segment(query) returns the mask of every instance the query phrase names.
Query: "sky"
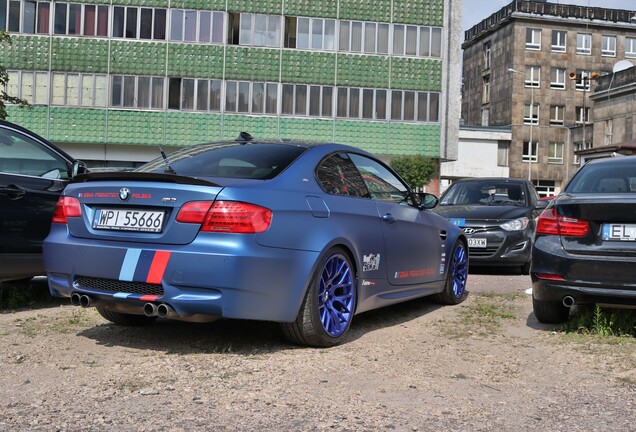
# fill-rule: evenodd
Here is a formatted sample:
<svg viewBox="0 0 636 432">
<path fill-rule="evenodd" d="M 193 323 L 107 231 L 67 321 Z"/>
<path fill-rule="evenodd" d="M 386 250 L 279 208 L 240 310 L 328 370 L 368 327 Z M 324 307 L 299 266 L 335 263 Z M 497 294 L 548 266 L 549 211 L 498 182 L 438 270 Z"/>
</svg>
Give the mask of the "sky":
<svg viewBox="0 0 636 432">
<path fill-rule="evenodd" d="M 463 0 L 463 30 L 470 28 L 508 4 L 513 0 Z M 614 9 L 636 10 L 636 0 L 548 0 L 552 3 L 568 4 L 595 7 L 600 7 Z"/>
</svg>

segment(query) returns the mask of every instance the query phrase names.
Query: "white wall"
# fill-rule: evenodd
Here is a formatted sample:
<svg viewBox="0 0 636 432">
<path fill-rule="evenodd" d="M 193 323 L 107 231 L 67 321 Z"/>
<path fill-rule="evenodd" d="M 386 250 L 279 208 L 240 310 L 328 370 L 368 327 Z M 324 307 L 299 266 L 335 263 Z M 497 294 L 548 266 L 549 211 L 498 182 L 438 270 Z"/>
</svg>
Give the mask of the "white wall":
<svg viewBox="0 0 636 432">
<path fill-rule="evenodd" d="M 440 192 L 449 184 L 448 180 L 467 177 L 509 177 L 509 167 L 497 166 L 498 152 L 498 145 L 499 141 L 505 141 L 509 143 L 511 139 L 511 132 L 507 131 L 482 129 L 468 129 L 460 128 L 459 135 L 458 156 L 457 161 L 441 162 L 441 179 Z"/>
</svg>

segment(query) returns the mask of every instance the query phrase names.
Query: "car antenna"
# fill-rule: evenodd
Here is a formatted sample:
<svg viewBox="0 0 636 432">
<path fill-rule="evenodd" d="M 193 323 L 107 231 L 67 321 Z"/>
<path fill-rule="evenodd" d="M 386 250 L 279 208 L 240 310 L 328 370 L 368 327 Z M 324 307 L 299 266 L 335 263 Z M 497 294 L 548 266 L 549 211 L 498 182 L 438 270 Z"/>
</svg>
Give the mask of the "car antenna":
<svg viewBox="0 0 636 432">
<path fill-rule="evenodd" d="M 243 131 L 241 132 L 240 132 L 238 137 L 234 140 L 237 142 L 243 143 L 244 144 L 254 140 L 253 136 L 247 132 Z"/>
<path fill-rule="evenodd" d="M 159 146 L 159 149 L 162 157 L 166 166 L 166 168 L 165 172 L 169 173 L 170 174 L 176 174 L 176 171 L 171 167 L 170 162 L 167 156 L 163 150 L 161 146 Z"/>
</svg>

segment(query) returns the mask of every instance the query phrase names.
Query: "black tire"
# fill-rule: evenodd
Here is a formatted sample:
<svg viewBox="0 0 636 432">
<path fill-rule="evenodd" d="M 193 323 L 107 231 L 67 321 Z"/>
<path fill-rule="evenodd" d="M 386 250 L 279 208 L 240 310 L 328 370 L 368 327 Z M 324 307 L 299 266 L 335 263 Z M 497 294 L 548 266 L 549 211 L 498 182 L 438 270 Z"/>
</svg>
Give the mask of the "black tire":
<svg viewBox="0 0 636 432">
<path fill-rule="evenodd" d="M 570 308 L 563 305 L 562 302 L 556 301 L 550 301 L 538 300 L 533 297 L 533 310 L 535 316 L 539 322 L 549 324 L 560 324 L 568 320 Z"/>
<path fill-rule="evenodd" d="M 296 344 L 317 347 L 330 347 L 339 344 L 343 339 L 350 326 L 356 305 L 356 277 L 354 268 L 348 254 L 341 248 L 337 247 L 328 251 L 320 260 L 310 282 L 296 320 L 290 323 L 281 323 L 282 332 L 289 341 Z M 327 286 L 322 285 L 327 281 Z"/>
<path fill-rule="evenodd" d="M 148 325 L 154 322 L 157 317 L 148 317 L 144 315 L 140 315 L 126 314 L 112 311 L 103 307 L 96 307 L 98 312 L 102 317 L 111 322 L 118 325 L 127 326 L 143 326 Z"/>
<path fill-rule="evenodd" d="M 455 244 L 452 251 L 448 265 L 447 275 L 445 285 L 443 291 L 433 296 L 433 301 L 447 305 L 455 305 L 464 301 L 467 297 L 468 293 L 466 290 L 466 286 L 468 274 L 468 252 L 464 243 L 459 239 Z"/>
</svg>

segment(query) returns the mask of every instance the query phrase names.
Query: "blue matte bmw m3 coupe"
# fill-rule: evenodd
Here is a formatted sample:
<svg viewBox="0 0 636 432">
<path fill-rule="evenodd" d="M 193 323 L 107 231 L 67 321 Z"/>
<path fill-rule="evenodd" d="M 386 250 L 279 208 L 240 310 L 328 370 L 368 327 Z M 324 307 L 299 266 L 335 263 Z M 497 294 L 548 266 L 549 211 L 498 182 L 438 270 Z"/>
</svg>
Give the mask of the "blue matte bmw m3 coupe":
<svg viewBox="0 0 636 432">
<path fill-rule="evenodd" d="M 159 318 L 206 322 L 222 317 L 280 322 L 284 335 L 294 343 L 312 346 L 331 346 L 341 342 L 356 313 L 428 295 L 444 304 L 457 304 L 465 300 L 468 269 L 467 240 L 459 228 L 429 210 L 437 204 L 436 196 L 414 192 L 389 167 L 369 153 L 350 146 L 274 140 L 260 141 L 243 132 L 237 140 L 191 146 L 161 157 L 133 171 L 86 174 L 72 180 L 57 204 L 50 233 L 44 243 L 44 257 L 51 294 L 70 298 L 73 305 L 94 306 L 104 318 L 119 325 L 145 325 Z"/>
</svg>

